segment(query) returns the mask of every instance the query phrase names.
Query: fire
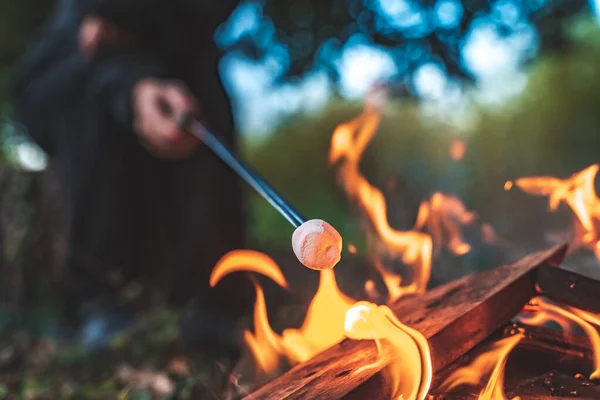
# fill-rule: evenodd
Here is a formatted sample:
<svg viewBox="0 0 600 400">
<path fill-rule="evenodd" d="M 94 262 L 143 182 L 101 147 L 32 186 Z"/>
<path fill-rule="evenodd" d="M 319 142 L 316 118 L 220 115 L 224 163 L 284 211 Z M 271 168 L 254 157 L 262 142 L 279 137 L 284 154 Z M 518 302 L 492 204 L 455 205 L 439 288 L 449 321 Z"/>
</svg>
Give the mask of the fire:
<svg viewBox="0 0 600 400">
<path fill-rule="evenodd" d="M 395 361 L 389 366 L 394 398 L 410 400 L 424 400 L 428 393 L 432 378 L 432 362 L 428 343 L 425 337 L 419 332 L 401 323 L 389 308 L 385 306 L 378 306 L 372 303 L 362 301 L 356 303 L 347 311 L 344 325 L 346 334 L 349 338 L 357 340 L 375 340 L 379 348 L 379 341 L 386 340 L 392 344 L 396 354 Z"/>
<path fill-rule="evenodd" d="M 222 279 L 226 276 L 234 272 L 245 271 L 259 273 L 270 278 L 280 286 L 284 288 L 288 288 L 288 284 L 282 272 L 274 260 L 265 254 L 251 250 L 237 250 L 230 252 L 220 259 L 212 271 L 209 282 L 212 288 Z"/>
<path fill-rule="evenodd" d="M 256 280 L 252 279 L 255 288 L 256 296 L 254 311 L 254 333 L 244 330 L 244 339 L 254 359 L 258 369 L 262 374 L 269 375 L 277 371 L 280 365 L 281 339 L 272 329 L 269 323 L 263 289 Z M 279 266 L 268 256 L 262 253 L 250 250 L 235 250 L 225 255 L 215 266 L 210 277 L 210 286 L 214 287 L 222 279 L 233 272 L 248 271 L 262 274 L 270 278 L 284 288 L 289 286 Z"/>
<path fill-rule="evenodd" d="M 414 230 L 408 231 L 397 231 L 390 226 L 387 219 L 387 208 L 386 201 L 382 192 L 368 182 L 361 172 L 359 166 L 360 161 L 367 146 L 374 136 L 378 128 L 382 114 L 380 98 L 375 97 L 381 93 L 376 93 L 368 101 L 361 115 L 355 119 L 339 125 L 333 133 L 328 161 L 332 164 L 338 163 L 338 175 L 345 191 L 350 198 L 357 202 L 373 226 L 379 238 L 387 245 L 387 249 L 391 255 L 400 256 L 403 262 L 411 266 L 414 274 L 413 280 L 416 292 L 420 293 L 424 292 L 430 276 L 431 264 L 432 241 L 429 235 Z M 384 275 L 384 280 L 389 288 L 393 284 Z"/>
<path fill-rule="evenodd" d="M 476 218 L 476 214 L 468 211 L 462 202 L 454 196 L 438 193 L 434 193 L 428 202 L 422 202 L 419 210 L 415 227 L 417 229 L 422 229 L 426 228 L 433 238 L 433 243 L 436 244 L 436 254 L 442 244 L 446 244 L 449 250 L 456 255 L 463 255 L 469 252 L 471 248 L 462 238 L 461 230 L 461 226 L 470 224 L 474 222 Z"/>
<path fill-rule="evenodd" d="M 449 149 L 450 155 L 452 160 L 457 162 L 458 161 L 462 160 L 465 154 L 466 154 L 467 148 L 466 144 L 463 140 L 459 139 L 456 139 L 451 142 Z"/>
<path fill-rule="evenodd" d="M 594 371 L 590 374 L 590 379 L 596 379 L 600 378 L 600 335 L 597 330 L 593 325 L 600 326 L 600 317 L 591 313 L 569 306 L 562 307 L 551 303 L 542 298 L 535 298 L 529 305 L 525 307 L 524 312 L 519 315 L 518 320 L 522 323 L 532 325 L 542 325 L 548 322 L 552 321 L 558 324 L 564 331 L 573 331 L 572 326 L 576 325 L 584 331 L 590 341 L 593 351 Z"/>
<path fill-rule="evenodd" d="M 480 355 L 467 366 L 459 369 L 450 375 L 440 386 L 440 390 L 451 390 L 461 385 L 477 385 L 481 380 L 484 375 L 490 375 L 487 385 L 480 393 L 478 399 L 481 400 L 503 400 L 507 399 L 503 389 L 504 387 L 504 375 L 505 367 L 509 354 L 525 335 L 521 332 L 509 337 L 495 342 L 490 350 Z M 518 400 L 519 396 L 512 399 Z"/>
<path fill-rule="evenodd" d="M 280 336 L 272 330 L 269 322 L 264 294 L 261 285 L 252 278 L 256 293 L 254 312 L 254 333 L 245 330 L 244 338 L 260 373 L 268 375 L 277 371 L 280 365 L 281 357 L 286 357 L 292 364 L 305 361 L 327 348 L 345 339 L 344 320 L 347 310 L 356 302 L 342 293 L 338 288 L 334 272 L 330 270 L 321 271 L 320 285 L 309 307 L 303 325 L 298 329 L 285 329 Z M 268 256 L 259 252 L 248 250 L 235 250 L 225 255 L 217 264 L 211 274 L 210 283 L 213 287 L 222 279 L 230 273 L 243 271 L 259 273 L 272 279 L 282 287 L 287 288 L 288 284 L 278 265 Z"/>
<path fill-rule="evenodd" d="M 258 367 L 262 373 L 268 375 L 278 370 L 280 363 L 280 346 L 281 339 L 271 328 L 268 319 L 266 304 L 262 287 L 256 282 L 253 281 L 256 293 L 256 300 L 254 310 L 254 334 L 246 329 L 244 332 L 244 339 Z"/>
<path fill-rule="evenodd" d="M 369 182 L 361 173 L 359 164 L 366 148 L 376 133 L 382 117 L 382 100 L 381 93 L 375 91 L 368 100 L 362 113 L 355 119 L 338 125 L 333 134 L 329 154 L 329 163 L 337 165 L 338 177 L 346 194 L 360 207 L 389 256 L 400 258 L 403 262 L 412 268 L 412 283 L 402 286 L 402 277 L 386 270 L 381 262 L 372 260 L 375 267 L 381 275 L 389 293 L 388 302 L 392 302 L 408 293 L 423 293 L 429 283 L 433 253 L 437 254 L 442 246 L 447 246 L 450 251 L 459 256 L 468 253 L 472 247 L 463 239 L 461 231 L 463 226 L 473 223 L 477 218 L 476 214 L 467 210 L 465 206 L 457 197 L 435 192 L 430 199 L 421 203 L 414 228 L 409 231 L 399 231 L 392 228 L 387 219 L 387 205 L 383 193 Z M 489 224 L 482 224 L 482 233 L 486 243 L 496 243 L 500 242 Z M 464 155 L 466 145 L 459 141 L 454 144 L 460 157 Z M 375 293 L 372 283 L 364 289 L 371 293 Z"/>
<path fill-rule="evenodd" d="M 549 197 L 549 206 L 552 211 L 556 211 L 560 204 L 564 203 L 574 212 L 576 219 L 575 233 L 577 244 L 585 246 L 595 253 L 596 257 L 600 259 L 600 238 L 599 234 L 600 216 L 600 200 L 595 192 L 594 181 L 600 166 L 595 164 L 577 173 L 566 179 L 560 179 L 552 177 L 530 177 L 517 179 L 514 184 L 527 193 L 534 195 Z M 510 189 L 513 185 L 508 183 L 504 187 Z"/>
<path fill-rule="evenodd" d="M 320 271 L 320 282 L 319 287 L 309 306 L 306 317 L 300 329 L 287 329 L 283 331 L 283 346 L 290 361 L 295 362 L 304 362 L 320 352 L 343 340 L 345 336 L 344 329 L 344 320 L 347 310 L 353 305 L 355 301 L 342 293 L 339 289 L 335 277 L 335 273 L 331 270 Z"/>
<path fill-rule="evenodd" d="M 406 295 L 420 292 L 419 282 L 415 281 L 409 285 L 402 286 L 402 276 L 390 272 L 385 269 L 379 260 L 374 260 L 372 264 L 381 276 L 388 291 L 388 303 L 392 303 Z M 368 293 L 376 293 L 373 281 L 368 281 L 365 286 L 365 291 Z M 367 287 L 372 285 L 372 288 Z M 370 298 L 376 298 L 375 296 Z"/>
</svg>

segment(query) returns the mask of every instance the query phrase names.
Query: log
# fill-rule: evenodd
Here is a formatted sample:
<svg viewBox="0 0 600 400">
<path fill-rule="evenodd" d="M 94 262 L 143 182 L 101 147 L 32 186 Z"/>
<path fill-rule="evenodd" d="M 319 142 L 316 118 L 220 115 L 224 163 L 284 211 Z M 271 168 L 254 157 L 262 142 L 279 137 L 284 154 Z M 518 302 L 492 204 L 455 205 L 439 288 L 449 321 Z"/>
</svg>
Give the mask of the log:
<svg viewBox="0 0 600 400">
<path fill-rule="evenodd" d="M 518 326 L 509 325 L 505 328 L 438 373 L 434 380 L 430 393 L 434 400 L 472 399 L 477 400 L 480 392 L 487 383 L 487 376 L 476 387 L 462 386 L 445 393 L 439 392 L 437 388 L 449 375 L 458 369 L 469 364 L 473 359 L 487 350 L 490 343 L 512 335 L 515 328 L 521 328 L 525 330 L 526 335 L 513 350 L 509 356 L 505 371 L 505 391 L 509 400 L 518 395 L 522 400 L 535 399 L 586 398 L 599 398 L 600 388 L 589 383 L 583 376 L 579 379 L 573 378 L 578 372 L 587 377 L 593 368 L 592 349 L 586 337 L 573 335 L 542 327 Z"/>
<path fill-rule="evenodd" d="M 529 255 L 516 263 L 485 272 L 474 274 L 441 286 L 422 295 L 403 299 L 390 307 L 403 322 L 420 331 L 429 340 L 434 371 L 438 371 L 471 349 L 514 317 L 535 294 L 535 269 L 544 264 L 559 265 L 564 257 L 567 246 L 563 245 Z M 286 373 L 264 385 L 246 398 L 250 400 L 263 399 L 279 400 L 286 399 L 337 400 L 347 395 L 389 364 L 394 356 L 393 349 L 384 342 L 379 354 L 373 341 L 359 341 L 345 340 L 304 363 L 296 366 Z M 374 392 L 369 392 L 369 398 L 374 400 L 378 398 Z M 372 368 L 361 368 L 370 364 Z"/>
<path fill-rule="evenodd" d="M 559 302 L 578 308 L 592 312 L 600 313 L 600 281 L 579 274 L 569 270 L 548 265 L 543 265 L 538 270 L 537 286 L 541 294 Z"/>
</svg>

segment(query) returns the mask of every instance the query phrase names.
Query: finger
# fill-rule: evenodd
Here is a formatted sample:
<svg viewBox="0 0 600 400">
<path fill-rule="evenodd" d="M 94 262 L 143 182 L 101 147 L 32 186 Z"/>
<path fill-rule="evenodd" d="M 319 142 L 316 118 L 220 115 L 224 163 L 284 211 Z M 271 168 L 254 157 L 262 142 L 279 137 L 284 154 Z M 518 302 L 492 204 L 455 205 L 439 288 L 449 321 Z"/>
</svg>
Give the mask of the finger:
<svg viewBox="0 0 600 400">
<path fill-rule="evenodd" d="M 197 108 L 197 104 L 194 98 L 185 86 L 178 83 L 170 83 L 165 85 L 163 95 L 164 99 L 174 113 L 179 114 L 189 112 L 194 113 Z"/>
<path fill-rule="evenodd" d="M 153 137 L 162 142 L 164 146 L 171 146 L 179 142 L 184 135 L 180 130 L 175 120 L 170 116 L 165 114 L 161 108 L 157 106 L 156 108 L 152 110 L 151 114 L 148 118 L 148 127 L 151 132 Z"/>
<path fill-rule="evenodd" d="M 167 105 L 169 122 L 174 125 L 174 129 L 169 129 L 168 135 L 172 141 L 179 141 L 190 136 L 186 132 L 182 131 L 178 125 L 178 122 L 183 114 L 190 113 L 194 113 L 197 109 L 197 104 L 194 98 L 184 86 L 176 83 L 169 83 L 164 86 L 161 92 L 161 100 Z"/>
<path fill-rule="evenodd" d="M 93 55 L 98 47 L 101 40 L 102 32 L 103 28 L 102 26 L 102 22 L 99 18 L 90 17 L 85 20 L 82 24 L 80 29 L 79 36 L 80 47 L 86 55 Z"/>
</svg>

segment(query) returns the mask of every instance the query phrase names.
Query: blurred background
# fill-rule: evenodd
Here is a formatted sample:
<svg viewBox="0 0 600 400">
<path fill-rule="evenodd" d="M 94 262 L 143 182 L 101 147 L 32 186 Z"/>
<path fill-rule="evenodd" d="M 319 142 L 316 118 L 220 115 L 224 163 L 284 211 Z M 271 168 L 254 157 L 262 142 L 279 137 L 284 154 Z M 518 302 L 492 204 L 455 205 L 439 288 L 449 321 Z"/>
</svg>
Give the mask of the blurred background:
<svg viewBox="0 0 600 400">
<path fill-rule="evenodd" d="M 244 157 L 308 216 L 326 219 L 339 230 L 346 242 L 356 246 L 356 258 L 369 258 L 369 238 L 357 209 L 345 194 L 327 157 L 335 127 L 358 116 L 372 87 L 385 84 L 389 94 L 380 127 L 361 160 L 361 171 L 370 183 L 385 193 L 389 224 L 400 231 L 414 227 L 421 204 L 437 192 L 455 196 L 483 222 L 494 228 L 495 243 L 482 241 L 480 232 L 464 232 L 465 240 L 474 244 L 470 252 L 461 256 L 443 253 L 434 260 L 431 285 L 489 267 L 555 242 L 572 229 L 573 212 L 566 206 L 550 213 L 547 196 L 532 196 L 517 190 L 505 191 L 506 182 L 525 176 L 551 176 L 564 179 L 600 161 L 600 2 L 593 0 L 288 0 L 243 1 L 214 35 L 225 55 L 219 68 L 234 104 L 237 127 L 242 135 Z M 2 166 L 0 173 L 2 267 L 7 278 L 3 282 L 6 310 L 0 316 L 0 326 L 7 326 L 13 309 L 11 305 L 30 280 L 20 264 L 21 250 L 31 223 L 29 180 L 46 166 L 45 156 L 10 123 L 12 113 L 9 89 L 13 67 L 53 7 L 53 1 L 23 0 L 4 3 L 0 17 L 0 135 Z M 288 252 L 291 227 L 260 198 L 250 192 L 248 238 L 252 248 Z M 598 276 L 600 265 L 591 251 L 583 249 L 568 260 L 569 267 Z M 46 320 L 51 314 L 40 308 L 29 317 L 34 328 L 52 338 L 54 325 Z M 40 393 L 43 382 L 34 379 L 30 382 Z M 166 310 L 156 318 L 161 322 L 171 318 Z M 363 279 L 367 273 L 348 268 Z"/>
</svg>

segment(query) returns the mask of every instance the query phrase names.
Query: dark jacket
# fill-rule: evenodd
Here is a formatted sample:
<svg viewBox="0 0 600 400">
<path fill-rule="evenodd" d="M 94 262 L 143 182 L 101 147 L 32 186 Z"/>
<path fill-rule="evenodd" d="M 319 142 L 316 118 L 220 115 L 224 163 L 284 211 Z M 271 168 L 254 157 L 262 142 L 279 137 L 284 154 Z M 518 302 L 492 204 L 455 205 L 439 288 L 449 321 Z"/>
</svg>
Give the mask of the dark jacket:
<svg viewBox="0 0 600 400">
<path fill-rule="evenodd" d="M 174 288 L 173 294 L 183 299 L 208 290 L 208 274 L 219 258 L 229 250 L 242 246 L 243 232 L 240 180 L 205 148 L 200 148 L 191 158 L 180 161 L 164 161 L 153 158 L 141 147 L 132 130 L 131 92 L 135 83 L 145 77 L 175 78 L 185 82 L 200 102 L 208 126 L 220 133 L 235 150 L 235 140 L 231 107 L 218 74 L 219 51 L 213 40 L 214 29 L 225 20 L 236 4 L 232 1 L 178 0 L 62 0 L 56 12 L 18 69 L 15 90 L 19 118 L 35 141 L 51 156 L 61 183 L 67 229 L 64 233 L 68 247 L 68 288 L 86 297 L 100 281 L 110 285 L 136 278 Z M 105 17 L 135 37 L 137 43 L 134 50 L 109 51 L 90 61 L 83 57 L 78 47 L 78 29 L 83 16 L 92 13 Z M 124 280 L 108 278 L 114 272 L 124 275 Z"/>
</svg>

